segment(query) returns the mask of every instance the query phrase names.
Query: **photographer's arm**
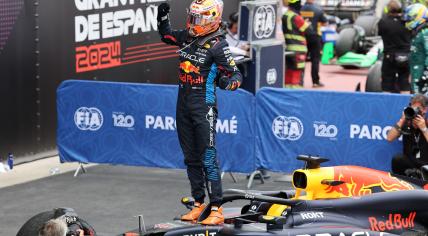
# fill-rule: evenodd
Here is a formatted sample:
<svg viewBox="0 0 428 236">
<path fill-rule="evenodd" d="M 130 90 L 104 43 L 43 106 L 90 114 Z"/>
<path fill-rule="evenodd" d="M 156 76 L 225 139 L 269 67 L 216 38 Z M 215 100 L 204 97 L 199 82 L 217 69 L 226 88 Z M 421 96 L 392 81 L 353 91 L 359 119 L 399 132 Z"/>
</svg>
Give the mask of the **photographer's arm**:
<svg viewBox="0 0 428 236">
<path fill-rule="evenodd" d="M 404 113 L 403 113 L 401 118 L 400 119 L 389 131 L 387 135 L 387 141 L 391 142 L 400 137 L 401 135 L 401 128 L 403 127 L 405 120 Z"/>
</svg>

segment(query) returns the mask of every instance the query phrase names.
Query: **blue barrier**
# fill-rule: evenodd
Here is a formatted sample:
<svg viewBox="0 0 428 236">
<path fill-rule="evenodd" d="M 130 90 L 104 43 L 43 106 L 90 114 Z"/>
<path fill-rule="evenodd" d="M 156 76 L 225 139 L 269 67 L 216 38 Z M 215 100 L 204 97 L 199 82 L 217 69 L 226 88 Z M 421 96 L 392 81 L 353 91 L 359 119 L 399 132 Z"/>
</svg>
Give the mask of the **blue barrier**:
<svg viewBox="0 0 428 236">
<path fill-rule="evenodd" d="M 230 92 L 218 90 L 219 119 L 217 125 L 217 148 L 222 170 L 247 173 L 259 168 L 283 172 L 289 172 L 303 165 L 294 158 L 299 154 L 320 155 L 331 159 L 330 165 L 353 164 L 389 171 L 391 156 L 401 151 L 401 142 L 388 143 L 385 138 L 390 126 L 399 119 L 402 110 L 408 103 L 410 96 L 387 94 L 325 92 L 263 88 L 255 96 L 244 91 Z M 58 131 L 57 138 L 61 161 L 118 164 L 168 168 L 184 168 L 182 153 L 178 142 L 175 125 L 175 108 L 177 93 L 177 86 L 81 81 L 65 81 L 58 89 Z"/>
<path fill-rule="evenodd" d="M 401 151 L 401 142 L 388 143 L 385 139 L 387 132 L 400 117 L 403 109 L 409 102 L 409 96 L 390 94 L 323 92 L 265 88 L 256 93 L 256 127 L 258 136 L 256 143 L 256 154 L 257 166 L 276 171 L 288 172 L 302 167 L 302 163 L 294 159 L 299 154 L 306 154 L 319 155 L 330 159 L 329 165 L 349 164 L 358 165 L 384 170 L 390 170 L 390 161 L 393 155 Z"/>
<path fill-rule="evenodd" d="M 169 168 L 184 168 L 183 157 L 178 141 L 175 125 L 175 109 L 177 94 L 177 86 L 103 82 L 83 81 L 76 81 L 70 80 L 62 83 L 57 91 L 58 126 L 57 135 L 57 141 L 61 161 L 66 162 L 102 163 Z M 255 152 L 254 135 L 255 97 L 249 93 L 241 90 L 232 92 L 218 90 L 219 119 L 217 125 L 217 148 L 221 166 L 223 171 L 250 172 L 255 169 L 254 150 Z"/>
</svg>

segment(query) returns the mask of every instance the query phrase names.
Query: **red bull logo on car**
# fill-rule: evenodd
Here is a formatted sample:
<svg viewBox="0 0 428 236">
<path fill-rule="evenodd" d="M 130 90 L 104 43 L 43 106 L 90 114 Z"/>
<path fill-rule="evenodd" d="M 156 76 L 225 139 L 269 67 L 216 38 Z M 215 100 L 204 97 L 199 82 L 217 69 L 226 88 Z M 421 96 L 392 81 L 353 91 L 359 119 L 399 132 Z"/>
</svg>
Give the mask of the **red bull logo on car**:
<svg viewBox="0 0 428 236">
<path fill-rule="evenodd" d="M 386 231 L 397 230 L 414 228 L 414 223 L 416 215 L 416 212 L 410 212 L 408 216 L 406 217 L 405 217 L 401 214 L 389 214 L 387 220 L 379 220 L 375 217 L 370 217 L 368 218 L 370 225 L 371 230 L 376 231 Z"/>
<path fill-rule="evenodd" d="M 387 172 L 374 170 L 356 166 L 342 166 L 338 167 L 334 167 L 334 180 L 338 181 L 342 181 L 345 183 L 335 186 L 328 186 L 326 190 L 327 193 L 334 193 L 332 192 L 340 193 L 344 197 L 359 196 L 372 194 L 375 188 L 377 192 L 381 191 L 386 192 L 392 191 L 407 190 L 411 190 L 415 188 L 412 185 L 395 177 L 391 176 L 391 174 Z"/>
</svg>

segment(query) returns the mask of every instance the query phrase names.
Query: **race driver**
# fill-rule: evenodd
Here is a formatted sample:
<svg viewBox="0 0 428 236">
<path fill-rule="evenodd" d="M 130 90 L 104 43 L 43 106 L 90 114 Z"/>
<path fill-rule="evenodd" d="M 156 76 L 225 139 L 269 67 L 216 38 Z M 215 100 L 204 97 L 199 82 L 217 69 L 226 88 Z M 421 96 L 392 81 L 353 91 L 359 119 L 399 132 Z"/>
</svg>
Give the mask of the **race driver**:
<svg viewBox="0 0 428 236">
<path fill-rule="evenodd" d="M 176 115 L 176 121 L 179 141 L 184 155 L 184 160 L 187 167 L 187 172 L 191 187 L 191 193 L 195 200 L 195 206 L 191 211 L 182 216 L 182 220 L 195 222 L 207 205 L 204 202 L 206 188 L 210 199 L 211 207 L 211 214 L 200 223 L 206 225 L 215 225 L 224 223 L 224 218 L 221 207 L 222 195 L 222 187 L 220 173 L 216 153 L 215 142 L 217 115 L 216 98 L 216 84 L 222 89 L 234 91 L 241 85 L 242 76 L 234 61 L 224 36 L 225 32 L 221 23 L 223 4 L 223 0 L 194 0 L 188 9 L 187 26 L 185 30 L 171 30 L 169 17 L 170 7 L 168 3 L 162 3 L 158 8 L 158 27 L 161 38 L 164 43 L 179 46 L 179 88 Z"/>
<path fill-rule="evenodd" d="M 411 79 L 411 85 L 412 93 L 420 93 L 424 94 L 428 92 L 428 41 L 426 40 L 428 37 L 428 26 L 427 22 L 428 18 L 428 9 L 423 4 L 417 3 L 406 7 L 404 14 L 405 25 L 407 29 L 411 30 L 414 37 L 412 38 L 410 51 L 409 60 Z"/>
</svg>

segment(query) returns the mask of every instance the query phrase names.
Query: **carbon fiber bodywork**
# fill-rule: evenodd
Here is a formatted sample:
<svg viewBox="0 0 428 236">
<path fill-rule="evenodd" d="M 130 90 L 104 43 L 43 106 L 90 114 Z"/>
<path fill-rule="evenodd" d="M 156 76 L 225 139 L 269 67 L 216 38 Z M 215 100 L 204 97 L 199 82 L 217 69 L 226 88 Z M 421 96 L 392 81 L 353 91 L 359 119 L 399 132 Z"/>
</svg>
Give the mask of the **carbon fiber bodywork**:
<svg viewBox="0 0 428 236">
<path fill-rule="evenodd" d="M 390 173 L 357 166 L 343 166 L 323 167 L 319 166 L 329 160 L 325 158 L 301 155 L 296 158 L 304 162 L 304 168 L 294 171 L 292 181 L 295 190 L 260 192 L 237 190 L 228 190 L 224 192 L 223 204 L 237 200 L 248 200 L 249 204 L 245 205 L 240 209 L 225 209 L 225 224 L 221 226 L 211 227 L 177 221 L 170 223 L 156 225 L 149 230 L 144 232 L 140 229 L 123 234 L 129 236 L 151 235 L 192 236 L 259 236 L 270 235 L 293 236 L 354 236 L 387 235 L 427 235 L 428 225 L 428 194 L 428 182 L 416 179 L 394 175 Z M 196 222 L 201 222 L 211 212 L 209 204 Z"/>
<path fill-rule="evenodd" d="M 242 192 L 234 191 L 238 194 L 228 196 L 225 200 L 248 199 L 251 203 L 243 207 L 240 215 L 228 217 L 224 225 L 212 227 L 177 221 L 169 223 L 155 225 L 152 229 L 140 234 L 138 230 L 132 231 L 122 235 L 155 235 L 188 236 L 233 236 L 237 235 L 248 236 L 264 235 L 311 236 L 352 236 L 363 235 L 367 236 L 374 235 L 401 235 L 405 234 L 420 235 L 426 235 L 428 223 L 428 192 L 421 189 L 404 191 L 384 192 L 357 197 L 322 200 L 297 200 L 275 197 L 270 194 Z M 284 204 L 290 206 L 279 217 L 266 217 L 267 211 L 274 204 Z"/>
</svg>

